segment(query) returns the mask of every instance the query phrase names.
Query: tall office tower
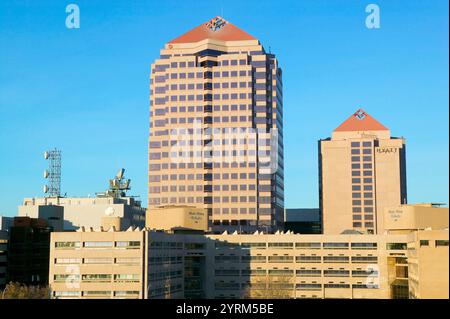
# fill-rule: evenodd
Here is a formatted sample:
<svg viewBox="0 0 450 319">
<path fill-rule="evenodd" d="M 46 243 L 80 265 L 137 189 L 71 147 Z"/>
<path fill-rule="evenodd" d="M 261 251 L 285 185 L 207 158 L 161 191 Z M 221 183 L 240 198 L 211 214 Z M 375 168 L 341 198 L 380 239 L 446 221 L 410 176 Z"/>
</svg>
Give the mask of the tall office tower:
<svg viewBox="0 0 450 319">
<path fill-rule="evenodd" d="M 282 115 L 282 73 L 274 54 L 267 53 L 258 40 L 220 17 L 216 17 L 166 44 L 159 57 L 151 66 L 150 95 L 149 180 L 149 209 L 170 205 L 187 205 L 206 209 L 213 231 L 234 230 L 244 232 L 256 230 L 272 231 L 283 228 L 284 191 Z"/>
<path fill-rule="evenodd" d="M 363 110 L 359 109 L 336 129 L 332 132 L 332 137 L 319 141 L 319 195 L 323 234 L 338 234 L 345 230 L 353 229 L 364 232 L 380 234 L 384 232 L 383 213 L 383 208 L 406 203 L 405 139 L 391 137 L 389 129 L 382 125 Z"/>
</svg>

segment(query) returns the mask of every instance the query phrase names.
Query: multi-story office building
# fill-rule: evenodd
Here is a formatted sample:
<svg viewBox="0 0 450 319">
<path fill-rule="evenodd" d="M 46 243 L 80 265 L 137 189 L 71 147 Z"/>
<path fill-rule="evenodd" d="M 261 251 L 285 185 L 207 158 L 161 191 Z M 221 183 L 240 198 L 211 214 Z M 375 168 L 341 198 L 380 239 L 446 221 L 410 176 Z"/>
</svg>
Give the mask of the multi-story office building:
<svg viewBox="0 0 450 319">
<path fill-rule="evenodd" d="M 282 229 L 284 200 L 282 73 L 274 54 L 266 51 L 257 39 L 220 17 L 216 17 L 167 43 L 160 53 L 160 57 L 151 65 L 150 90 L 149 184 L 148 204 L 150 210 L 161 205 L 189 205 L 204 209 L 208 212 L 210 225 L 216 231 L 235 230 L 243 232 L 259 229 L 270 231 Z"/>
<path fill-rule="evenodd" d="M 0 230 L 0 290 L 3 289 L 6 283 L 7 265 L 7 255 L 8 241 L 9 235 L 8 231 Z"/>
<path fill-rule="evenodd" d="M 324 139 L 319 141 L 319 170 L 320 206 L 324 234 L 338 234 L 345 230 L 352 229 L 364 232 L 381 234 L 384 232 L 383 217 L 384 208 L 406 203 L 406 177 L 405 154 L 405 139 L 392 137 L 390 131 L 360 108 L 337 128 L 333 132 L 331 138 Z"/>
<path fill-rule="evenodd" d="M 27 217 L 15 217 L 13 225 L 10 229 L 9 233 L 8 252 L 7 256 L 8 260 L 7 267 L 7 282 L 17 282 L 29 285 L 42 285 L 46 286 L 48 284 L 50 244 L 50 233 L 52 229 L 44 219 L 34 219 Z"/>
<path fill-rule="evenodd" d="M 124 232 L 107 231 L 52 233 L 50 283 L 55 297 L 96 298 L 225 298 L 406 298 L 448 298 L 448 209 L 432 207 L 422 211 L 420 206 L 401 206 L 390 210 L 412 210 L 415 218 L 387 211 L 386 224 L 389 233 L 376 235 L 364 234 L 332 235 L 303 235 L 287 233 L 264 234 L 260 232 L 253 234 L 200 234 L 186 231 L 186 227 L 179 227 L 179 217 L 175 225 L 179 230 L 169 227 L 167 231 L 131 230 Z M 67 263 L 80 270 L 74 280 L 68 280 Z M 156 220 L 155 225 L 149 220 L 149 227 L 156 229 L 162 224 Z M 117 281 L 116 278 L 132 278 L 134 281 Z M 183 210 L 176 212 L 170 207 L 170 214 L 182 214 Z M 134 259 L 136 264 L 130 264 L 130 260 L 119 259 L 124 257 Z M 192 220 L 186 216 L 186 224 L 192 224 Z M 408 271 L 411 266 L 413 277 L 409 278 Z"/>
</svg>

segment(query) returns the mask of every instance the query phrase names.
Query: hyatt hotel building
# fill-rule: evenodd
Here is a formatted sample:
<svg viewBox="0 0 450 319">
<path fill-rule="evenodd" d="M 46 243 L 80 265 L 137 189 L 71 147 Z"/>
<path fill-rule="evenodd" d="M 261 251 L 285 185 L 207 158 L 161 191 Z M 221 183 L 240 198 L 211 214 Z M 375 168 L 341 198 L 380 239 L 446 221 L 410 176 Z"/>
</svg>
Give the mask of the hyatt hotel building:
<svg viewBox="0 0 450 319">
<path fill-rule="evenodd" d="M 216 17 L 167 43 L 161 51 L 158 59 L 151 65 L 150 94 L 149 179 L 148 210 L 163 206 L 184 205 L 205 209 L 208 213 L 210 226 L 213 232 L 231 231 L 248 232 L 258 229 L 269 232 L 281 229 L 283 224 L 284 198 L 282 73 L 274 54 L 267 53 L 257 39 L 220 17 Z"/>
<path fill-rule="evenodd" d="M 407 203 L 406 186 L 405 139 L 392 137 L 389 130 L 363 110 L 359 109 L 338 127 L 333 132 L 331 138 L 324 139 L 319 141 L 319 184 L 320 192 L 319 196 L 323 230 L 323 234 L 339 234 L 347 230 L 355 230 L 361 232 L 376 234 L 383 234 L 385 230 L 383 212 L 386 207 L 390 207 Z"/>
</svg>

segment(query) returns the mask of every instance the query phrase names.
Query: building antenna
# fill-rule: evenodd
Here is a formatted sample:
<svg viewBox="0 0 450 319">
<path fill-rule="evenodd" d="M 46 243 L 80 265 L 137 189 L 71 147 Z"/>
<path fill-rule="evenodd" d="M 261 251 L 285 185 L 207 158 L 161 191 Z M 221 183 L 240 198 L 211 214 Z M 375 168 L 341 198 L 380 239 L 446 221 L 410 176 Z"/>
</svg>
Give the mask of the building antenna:
<svg viewBox="0 0 450 319">
<path fill-rule="evenodd" d="M 223 4 L 222 0 L 221 0 L 220 4 L 221 2 L 221 18 L 223 18 L 224 20 L 223 9 Z"/>
<path fill-rule="evenodd" d="M 48 194 L 48 197 L 60 197 L 61 181 L 61 151 L 55 148 L 55 149 L 44 152 L 44 158 L 49 161 L 48 169 L 44 170 L 44 178 L 48 179 L 48 184 L 44 186 L 44 193 Z"/>
</svg>

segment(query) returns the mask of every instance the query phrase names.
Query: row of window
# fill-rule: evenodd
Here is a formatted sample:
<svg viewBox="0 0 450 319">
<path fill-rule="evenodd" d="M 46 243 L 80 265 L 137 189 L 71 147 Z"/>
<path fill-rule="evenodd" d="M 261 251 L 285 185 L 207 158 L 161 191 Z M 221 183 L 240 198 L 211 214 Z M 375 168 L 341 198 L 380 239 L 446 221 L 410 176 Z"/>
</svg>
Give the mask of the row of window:
<svg viewBox="0 0 450 319">
<path fill-rule="evenodd" d="M 449 240 L 435 240 L 434 242 L 436 247 L 445 247 L 449 246 Z M 420 247 L 426 246 L 430 246 L 430 241 L 428 240 L 420 240 Z"/>
<path fill-rule="evenodd" d="M 81 274 L 83 275 L 78 274 L 54 274 L 54 282 L 79 282 L 81 277 L 81 282 L 111 282 L 112 279 L 115 282 L 140 282 L 141 278 L 142 277 L 138 274 Z"/>
<path fill-rule="evenodd" d="M 378 263 L 378 256 L 351 256 L 351 258 L 348 256 L 322 256 L 314 256 L 295 256 L 295 262 L 300 263 L 321 263 L 322 261 L 325 263 L 347 263 L 351 260 L 352 263 Z M 241 256 L 229 255 L 227 256 L 215 256 L 215 262 L 221 263 L 222 262 L 246 262 L 262 263 L 271 262 L 284 263 L 288 262 L 289 263 L 294 262 L 294 256 L 269 256 L 268 258 L 265 256 Z"/>
<path fill-rule="evenodd" d="M 193 180 L 195 179 L 200 180 L 204 180 L 204 175 L 202 172 L 197 174 L 174 174 L 166 175 L 168 174 L 158 175 L 149 175 L 149 182 L 158 182 L 162 180 Z M 213 173 L 211 177 L 215 180 L 226 180 L 230 179 L 234 180 L 239 179 L 256 179 L 256 173 L 226 173 L 221 174 L 217 173 Z"/>
<path fill-rule="evenodd" d="M 363 227 L 363 225 L 367 228 L 372 228 L 374 227 L 374 223 L 369 221 L 367 222 L 363 222 L 365 223 L 359 222 L 353 222 L 353 227 L 358 228 L 359 228 Z"/>
<path fill-rule="evenodd" d="M 216 162 L 212 163 L 208 163 L 201 161 L 203 162 L 192 163 L 194 162 L 188 163 L 167 163 L 149 164 L 149 171 L 157 171 L 163 169 L 163 170 L 172 169 L 195 169 L 193 168 L 201 169 L 208 168 L 206 169 L 217 168 L 238 168 L 255 167 L 255 163 L 249 162 L 251 163 L 243 162 L 235 162 L 227 163 L 229 162 L 218 163 Z"/>
<path fill-rule="evenodd" d="M 193 192 L 195 191 L 200 192 L 212 190 L 217 191 L 221 190 L 225 192 L 230 191 L 248 191 L 246 190 L 252 191 L 256 190 L 256 184 L 242 184 L 238 185 L 234 184 L 230 185 L 229 184 L 219 185 L 205 185 L 181 185 L 175 186 L 177 185 L 165 186 L 154 186 L 149 189 L 149 193 L 182 192 Z M 269 186 L 267 190 L 263 188 L 259 191 L 270 191 L 270 185 L 260 185 L 263 186 Z"/>
<path fill-rule="evenodd" d="M 271 269 L 267 270 L 263 269 L 245 269 L 241 270 L 237 269 L 215 269 L 215 276 L 257 276 L 276 275 L 285 276 L 294 275 L 301 277 L 322 277 L 322 275 L 325 277 L 350 277 L 350 273 L 352 277 L 378 277 L 378 271 L 370 269 L 366 270 L 354 270 L 332 269 L 321 270 L 319 269 L 303 269 L 299 270 L 279 269 Z"/>
<path fill-rule="evenodd" d="M 322 284 L 314 283 L 306 283 L 296 284 L 282 283 L 247 283 L 241 284 L 234 282 L 215 282 L 215 290 L 240 290 L 242 285 L 243 289 L 247 288 L 256 289 L 293 289 L 294 287 L 299 290 L 322 290 Z M 323 285 L 323 288 L 341 288 L 348 289 L 351 287 L 357 289 L 377 289 L 380 287 L 376 284 L 366 284 L 360 283 L 351 285 L 346 283 L 329 283 Z"/>
<path fill-rule="evenodd" d="M 294 247 L 297 249 L 318 249 L 322 248 L 327 249 L 347 249 L 351 246 L 351 249 L 377 249 L 377 243 L 369 242 L 354 243 L 338 242 L 328 242 L 324 243 L 316 242 L 299 242 L 295 243 L 289 242 L 268 242 L 270 243 L 258 242 L 253 243 L 241 243 L 241 247 L 246 248 L 267 249 L 265 248 L 289 249 L 293 249 Z M 215 248 L 226 248 L 233 247 L 233 245 L 226 242 L 217 242 Z"/>
<path fill-rule="evenodd" d="M 372 142 L 370 141 L 363 141 L 362 144 L 363 147 L 372 147 Z M 351 143 L 351 147 L 359 147 L 361 146 L 361 142 L 356 141 L 352 141 Z"/>
<path fill-rule="evenodd" d="M 361 156 L 363 157 L 357 156 L 351 156 L 351 161 L 354 162 L 360 162 L 362 158 L 363 163 L 364 162 L 371 162 L 372 160 L 372 156 Z"/>
<path fill-rule="evenodd" d="M 82 248 L 80 247 L 89 248 L 110 248 L 114 247 L 118 248 L 135 249 L 140 249 L 140 241 L 115 241 L 117 242 L 109 241 L 87 241 L 83 242 L 75 241 L 65 241 L 63 242 L 55 242 L 55 248 L 59 249 Z"/>
<path fill-rule="evenodd" d="M 59 298 L 57 297 L 64 298 L 76 297 L 85 296 L 110 296 L 112 295 L 118 297 L 138 297 L 139 295 L 139 291 L 54 291 L 53 294 L 54 297 Z"/>
<path fill-rule="evenodd" d="M 120 257 L 116 258 L 55 258 L 54 261 L 55 264 L 61 264 L 65 265 L 74 264 L 115 264 L 138 265 L 141 263 L 141 259 L 137 257 L 136 258 L 132 257 Z"/>
</svg>

